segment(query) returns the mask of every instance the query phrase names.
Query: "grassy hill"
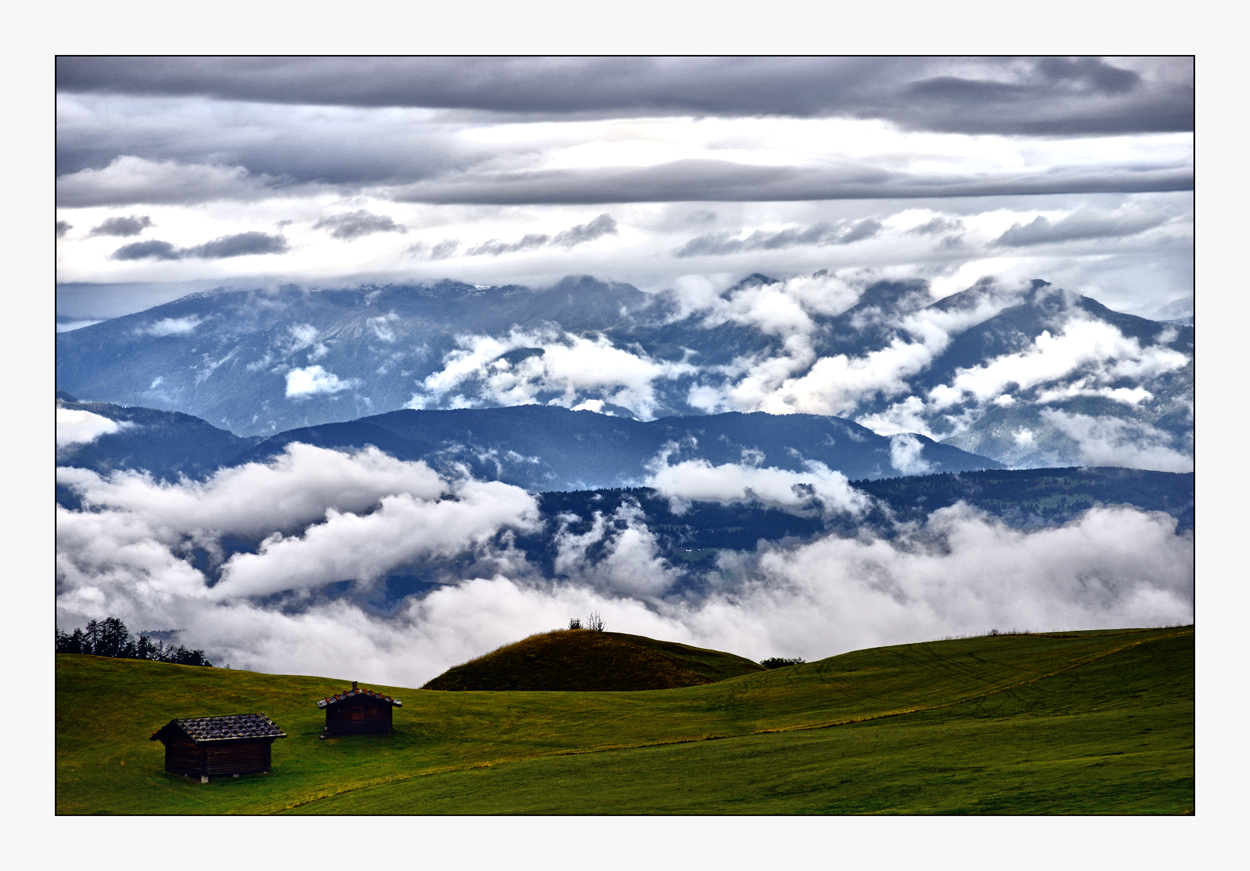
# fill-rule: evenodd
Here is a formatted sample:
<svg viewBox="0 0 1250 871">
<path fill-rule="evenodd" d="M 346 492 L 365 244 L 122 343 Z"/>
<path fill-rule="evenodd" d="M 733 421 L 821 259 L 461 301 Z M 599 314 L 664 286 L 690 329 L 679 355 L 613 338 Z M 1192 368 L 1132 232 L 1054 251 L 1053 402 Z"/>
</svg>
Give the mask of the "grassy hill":
<svg viewBox="0 0 1250 871">
<path fill-rule="evenodd" d="M 574 629 L 539 634 L 500 648 L 484 656 L 455 667 L 425 684 L 423 689 L 440 690 L 539 691 L 639 691 L 702 685 L 766 669 L 753 661 L 727 653 L 620 633 Z"/>
<path fill-rule="evenodd" d="M 392 735 L 318 739 L 324 720 L 314 700 L 343 687 L 342 681 L 68 655 L 57 656 L 57 813 L 67 814 L 449 813 L 591 814 L 986 813 L 1192 813 L 1194 804 L 1194 632 L 1188 628 L 984 637 L 877 648 L 701 685 L 642 692 L 443 692 L 370 685 L 402 700 Z M 272 773 L 200 783 L 163 772 L 163 747 L 148 737 L 172 718 L 264 711 L 290 736 L 274 744 Z"/>
</svg>

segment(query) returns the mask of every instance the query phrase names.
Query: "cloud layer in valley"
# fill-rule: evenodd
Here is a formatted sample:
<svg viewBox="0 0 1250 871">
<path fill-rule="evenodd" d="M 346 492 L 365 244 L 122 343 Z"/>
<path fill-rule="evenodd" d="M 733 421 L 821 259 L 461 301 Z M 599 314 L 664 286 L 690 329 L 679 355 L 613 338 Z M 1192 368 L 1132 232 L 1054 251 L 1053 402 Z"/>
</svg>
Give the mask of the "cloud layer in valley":
<svg viewBox="0 0 1250 871">
<path fill-rule="evenodd" d="M 1193 535 L 1177 535 L 1172 518 L 1127 508 L 1096 508 L 1064 527 L 1020 532 L 961 505 L 935 512 L 923 525 L 903 528 L 897 538 L 822 536 L 805 543 L 723 554 L 712 587 L 682 587 L 682 569 L 663 560 L 640 512 L 626 501 L 615 512 L 583 518 L 583 532 L 554 520 L 555 572 L 548 577 L 514 547 L 515 536 L 535 531 L 539 518 L 535 497 L 507 485 L 441 477 L 419 462 L 400 462 L 372 449 L 348 455 L 295 443 L 269 464 L 250 464 L 219 473 L 203 483 L 157 484 L 142 475 L 61 468 L 57 482 L 79 494 L 84 510 L 57 509 L 57 611 L 63 628 L 114 615 L 135 630 L 176 629 L 179 643 L 203 649 L 220 664 L 278 673 L 369 676 L 374 681 L 414 687 L 471 656 L 597 610 L 610 628 L 735 652 L 757 659 L 778 654 L 816 659 L 860 647 L 1006 629 L 1073 629 L 1192 621 Z M 788 476 L 745 464 L 736 483 L 722 474 L 710 490 L 704 469 L 679 465 L 659 470 L 656 481 L 675 498 L 733 499 L 751 493 L 786 504 L 794 491 L 852 511 L 865 500 L 826 470 Z M 436 572 L 437 582 L 380 609 L 383 578 L 415 568 Z"/>
</svg>

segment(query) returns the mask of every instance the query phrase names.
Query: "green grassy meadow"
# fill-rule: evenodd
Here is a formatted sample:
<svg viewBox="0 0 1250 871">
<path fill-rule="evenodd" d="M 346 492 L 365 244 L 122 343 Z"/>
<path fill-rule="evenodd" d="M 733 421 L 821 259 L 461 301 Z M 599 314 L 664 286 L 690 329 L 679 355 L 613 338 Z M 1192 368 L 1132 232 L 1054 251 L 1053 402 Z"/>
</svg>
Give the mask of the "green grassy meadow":
<svg viewBox="0 0 1250 871">
<path fill-rule="evenodd" d="M 56 809 L 61 814 L 1184 814 L 1194 809 L 1194 630 L 1181 628 L 993 636 L 876 648 L 698 686 L 634 692 L 451 692 L 363 684 L 401 699 L 392 735 L 318 739 L 325 718 L 314 701 L 345 686 L 342 681 L 71 655 L 57 656 Z M 201 783 L 163 772 L 163 746 L 148 737 L 172 718 L 264 711 L 290 736 L 273 744 L 273 772 Z"/>
</svg>

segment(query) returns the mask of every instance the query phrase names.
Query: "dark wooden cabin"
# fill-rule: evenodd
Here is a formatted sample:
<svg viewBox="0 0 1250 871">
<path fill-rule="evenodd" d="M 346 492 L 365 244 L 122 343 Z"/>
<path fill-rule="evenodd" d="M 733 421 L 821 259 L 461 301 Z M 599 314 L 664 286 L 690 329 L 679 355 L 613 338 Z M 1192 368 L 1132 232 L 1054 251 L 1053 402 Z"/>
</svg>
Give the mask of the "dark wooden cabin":
<svg viewBox="0 0 1250 871">
<path fill-rule="evenodd" d="M 271 769 L 271 748 L 275 739 L 287 737 L 265 714 L 241 714 L 236 715 L 196 718 L 174 719 L 152 735 L 150 740 L 161 740 L 165 746 L 165 771 L 199 778 L 206 783 L 211 776 L 220 776 L 267 772 Z"/>
<path fill-rule="evenodd" d="M 325 726 L 321 737 L 341 735 L 390 733 L 393 727 L 393 708 L 402 707 L 402 701 L 358 686 L 354 680 L 351 689 L 317 701 L 318 708 L 325 710 L 326 716 Z"/>
</svg>

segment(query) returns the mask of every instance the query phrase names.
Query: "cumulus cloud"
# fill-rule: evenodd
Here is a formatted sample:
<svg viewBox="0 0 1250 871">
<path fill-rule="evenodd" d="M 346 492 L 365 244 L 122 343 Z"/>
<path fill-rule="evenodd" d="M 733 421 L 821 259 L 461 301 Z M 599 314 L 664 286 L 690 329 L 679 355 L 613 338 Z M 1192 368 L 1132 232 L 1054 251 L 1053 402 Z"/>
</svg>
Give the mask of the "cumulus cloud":
<svg viewBox="0 0 1250 871">
<path fill-rule="evenodd" d="M 655 359 L 640 349 L 620 349 L 602 335 L 593 338 L 552 330 L 534 332 L 514 329 L 506 337 L 458 336 L 458 349 L 445 356 L 442 368 L 424 379 L 421 390 L 408 405 L 415 408 L 427 407 L 453 395 L 463 385 L 471 381 L 488 401 L 502 406 L 553 402 L 570 408 L 588 399 L 599 399 L 624 407 L 640 418 L 650 419 L 656 405 L 656 382 L 674 379 L 696 372 L 693 365 Z M 530 355 L 509 359 L 508 352 L 530 348 Z"/>
<path fill-rule="evenodd" d="M 192 333 L 202 321 L 198 316 L 189 316 L 180 318 L 162 318 L 136 330 L 141 334 L 156 336 L 186 335 Z"/>
<path fill-rule="evenodd" d="M 915 435 L 909 434 L 894 434 L 890 440 L 890 450 L 891 462 L 895 469 L 905 475 L 912 475 L 925 474 L 931 471 L 931 465 L 922 458 L 923 445 Z"/>
<path fill-rule="evenodd" d="M 992 400 L 1013 384 L 1017 390 L 1026 390 L 1042 384 L 1077 375 L 1083 367 L 1094 365 L 1098 369 L 1089 377 L 1105 383 L 1130 374 L 1151 376 L 1183 368 L 1188 362 L 1185 355 L 1161 345 L 1142 346 L 1136 338 L 1125 336 L 1110 323 L 1074 316 L 1058 327 L 1055 333 L 1045 330 L 1020 353 L 1003 355 L 983 364 L 958 370 L 951 383 L 935 387 L 929 394 L 929 401 L 938 409 L 948 408 L 970 397 L 981 403 Z"/>
<path fill-rule="evenodd" d="M 806 461 L 802 472 L 772 467 L 762 468 L 750 462 L 715 465 L 701 458 L 669 464 L 669 452 L 664 452 L 650 466 L 646 485 L 669 499 L 675 511 L 680 512 L 683 503 L 694 501 L 758 502 L 792 511 L 826 513 L 844 512 L 859 513 L 867 504 L 867 497 L 852 488 L 844 475 L 816 461 Z"/>
<path fill-rule="evenodd" d="M 350 454 L 292 442 L 279 457 L 268 463 L 250 463 L 218 472 L 207 481 L 162 485 L 139 473 L 116 473 L 105 478 L 87 470 L 58 468 L 58 482 L 75 488 L 84 504 L 139 517 L 153 529 L 170 531 L 157 537 L 170 542 L 179 530 L 205 529 L 251 537 L 300 528 L 325 516 L 328 508 L 340 512 L 362 512 L 378 504 L 382 497 L 406 493 L 425 499 L 436 498 L 447 491 L 447 484 L 424 463 L 399 461 L 371 447 Z"/>
<path fill-rule="evenodd" d="M 286 374 L 286 397 L 291 398 L 299 398 L 322 394 L 329 395 L 353 388 L 358 384 L 357 379 L 340 379 L 335 373 L 326 371 L 320 364 L 306 367 L 293 369 Z"/>
<path fill-rule="evenodd" d="M 1066 527 L 1025 532 L 1010 529 L 961 504 L 934 513 L 926 524 L 901 540 L 825 538 L 795 548 L 766 550 L 749 563 L 752 579 L 723 598 L 712 597 L 686 618 L 702 639 L 710 634 L 726 640 L 735 630 L 717 630 L 713 621 L 723 619 L 745 636 L 726 649 L 753 651 L 770 649 L 807 657 L 877 645 L 1010 628 L 1033 630 L 1146 626 L 1190 622 L 1193 615 L 1193 539 L 1175 534 L 1173 518 L 1129 509 L 1093 509 Z"/>
<path fill-rule="evenodd" d="M 406 233 L 407 229 L 388 216 L 374 214 L 362 209 L 353 212 L 341 214 L 320 219 L 313 225 L 314 229 L 329 228 L 333 238 L 349 240 L 380 232 L 391 232 Z"/>
<path fill-rule="evenodd" d="M 677 575 L 659 555 L 658 545 L 654 535 L 646 525 L 644 513 L 636 501 L 627 499 L 609 516 L 595 511 L 589 530 L 579 534 L 570 531 L 569 518 L 565 518 L 554 539 L 557 552 L 554 563 L 556 575 L 572 576 L 576 581 L 615 595 L 653 601 L 664 593 L 677 579 Z M 601 551 L 597 560 L 591 556 L 592 549 Z"/>
<path fill-rule="evenodd" d="M 145 229 L 155 225 L 149 215 L 137 216 L 132 215 L 127 217 L 110 217 L 92 229 L 88 235 L 97 236 L 101 235 L 125 237 L 139 235 Z"/>
<path fill-rule="evenodd" d="M 102 435 L 117 432 L 124 425 L 102 416 L 85 410 L 63 408 L 58 406 L 56 410 L 56 445 L 58 450 L 73 445 L 89 443 Z"/>
<path fill-rule="evenodd" d="M 382 496 L 377 509 L 365 515 L 339 512 L 327 507 L 325 522 L 308 527 L 300 536 L 286 537 L 276 532 L 262 542 L 257 553 L 232 556 L 222 568 L 222 579 L 213 592 L 220 599 L 266 594 L 305 587 L 320 587 L 343 580 L 372 583 L 395 569 L 434 558 L 449 558 L 487 543 L 504 525 L 527 530 L 536 525 L 537 509 L 533 497 L 516 487 L 499 483 L 469 481 L 454 485 L 450 498 L 433 501 L 408 492 Z"/>
<path fill-rule="evenodd" d="M 360 596 L 333 603 L 310 593 L 319 585 L 351 579 L 366 593 L 370 580 L 403 564 L 478 550 L 499 531 L 531 529 L 538 512 L 530 495 L 508 485 L 441 478 L 421 462 L 401 462 L 371 448 L 349 454 L 293 443 L 278 459 L 221 471 L 206 481 L 161 484 L 140 473 L 97 474 L 83 469 L 59 467 L 57 481 L 80 495 L 84 511 L 57 510 L 57 573 L 59 614 L 71 621 L 118 615 L 135 627 L 182 627 L 184 643 L 213 649 L 245 667 L 271 668 L 293 650 L 303 650 L 321 637 L 322 620 L 332 620 L 342 635 L 327 648 L 338 660 L 319 650 L 298 672 L 316 663 L 330 667 L 313 673 L 333 674 L 346 663 L 363 664 L 361 651 L 392 642 L 405 617 L 388 625 L 369 612 Z M 260 543 L 255 552 L 225 557 L 223 541 L 233 536 Z M 291 590 L 305 594 L 301 601 L 275 607 L 266 595 Z M 277 637 L 292 642 L 286 650 L 269 646 Z M 497 564 L 509 568 L 506 551 Z M 275 633 L 253 631 L 269 625 Z"/>
<path fill-rule="evenodd" d="M 815 342 L 819 331 L 816 318 L 840 315 L 857 303 L 863 288 L 824 270 L 810 277 L 802 276 L 783 281 L 745 280 L 724 294 L 706 293 L 699 286 L 682 288 L 675 293 L 681 318 L 697 315 L 708 330 L 729 321 L 781 339 L 781 347 L 743 356 L 716 371 L 703 370 L 701 382 L 692 385 L 687 395 L 689 404 L 708 413 L 731 411 L 814 411 L 792 397 L 788 401 L 777 395 L 820 361 Z M 813 413 L 835 413 L 816 409 Z"/>
<path fill-rule="evenodd" d="M 950 335 L 929 318 L 910 318 L 903 323 L 911 332 L 909 336 L 895 335 L 887 346 L 860 356 L 841 354 L 819 357 L 803 374 L 757 380 L 745 379 L 730 392 L 736 404 L 749 404 L 753 409 L 779 414 L 796 412 L 844 416 L 852 414 L 861 404 L 878 396 L 888 398 L 910 391 L 909 377 L 925 369 L 950 342 Z"/>
<path fill-rule="evenodd" d="M 1040 413 L 1042 419 L 1078 443 L 1082 461 L 1089 466 L 1116 466 L 1170 472 L 1193 472 L 1194 458 L 1178 448 L 1170 435 L 1142 421 L 1091 416 L 1054 409 L 1043 409 Z"/>
<path fill-rule="evenodd" d="M 59 469 L 58 481 L 82 495 L 85 511 L 57 510 L 57 609 L 61 626 L 117 615 L 134 627 L 179 627 L 179 640 L 237 667 L 280 673 L 355 674 L 398 685 L 417 686 L 458 662 L 594 610 L 604 615 L 612 629 L 735 652 L 752 658 L 793 654 L 811 660 L 862 647 L 1008 629 L 1052 630 L 1154 625 L 1192 621 L 1193 537 L 1176 534 L 1173 518 L 1126 508 L 1096 508 L 1062 528 L 1015 531 L 963 505 L 935 512 L 925 524 L 900 529 L 895 539 L 821 537 L 804 544 L 722 556 L 714 583 L 699 592 L 679 585 L 680 574 L 661 559 L 638 506 L 626 500 L 617 510 L 580 522 L 571 516 L 558 518 L 555 575 L 546 578 L 508 548 L 507 531 L 532 529 L 537 516 L 534 499 L 515 488 L 440 478 L 422 463 L 399 462 L 371 449 L 351 455 L 293 444 L 281 458 L 219 473 L 206 482 L 161 485 L 134 473 L 103 477 L 81 469 Z M 493 570 L 481 574 L 447 572 L 440 587 L 408 595 L 383 614 L 370 605 L 370 579 L 411 562 L 463 559 L 494 549 Z M 222 559 L 220 540 L 229 534 L 263 542 L 252 551 Z M 192 547 L 217 548 L 216 573 L 197 568 Z M 352 580 L 347 593 L 328 599 L 317 588 Z"/>
</svg>

